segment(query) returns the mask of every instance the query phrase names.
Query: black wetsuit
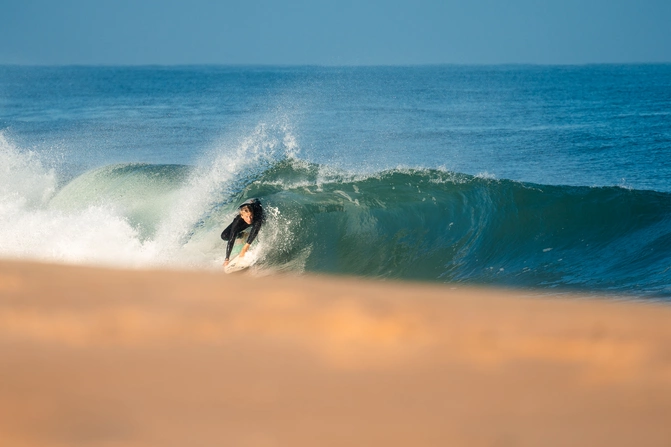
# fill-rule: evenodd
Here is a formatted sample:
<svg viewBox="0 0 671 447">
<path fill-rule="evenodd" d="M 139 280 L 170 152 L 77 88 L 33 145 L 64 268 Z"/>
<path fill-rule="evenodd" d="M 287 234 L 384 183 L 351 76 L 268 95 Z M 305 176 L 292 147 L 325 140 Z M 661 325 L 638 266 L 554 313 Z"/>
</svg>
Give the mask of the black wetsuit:
<svg viewBox="0 0 671 447">
<path fill-rule="evenodd" d="M 264 212 L 261 204 L 258 199 L 250 199 L 238 207 L 241 208 L 246 205 L 250 207 L 252 211 L 253 219 L 251 224 L 246 223 L 239 214 L 235 217 L 230 225 L 222 232 L 221 237 L 223 240 L 228 241 L 226 252 L 226 260 L 228 260 L 236 239 L 242 231 L 251 226 L 252 228 L 246 242 L 250 244 L 255 240 L 265 219 Z"/>
</svg>

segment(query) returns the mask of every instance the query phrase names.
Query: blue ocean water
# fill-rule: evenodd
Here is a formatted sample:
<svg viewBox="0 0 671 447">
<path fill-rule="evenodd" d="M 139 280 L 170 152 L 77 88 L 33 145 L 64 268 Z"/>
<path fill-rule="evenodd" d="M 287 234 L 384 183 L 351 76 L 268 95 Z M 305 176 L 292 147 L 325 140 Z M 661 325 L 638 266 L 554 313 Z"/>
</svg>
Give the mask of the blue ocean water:
<svg viewBox="0 0 671 447">
<path fill-rule="evenodd" d="M 223 261 L 224 243 L 218 237 L 245 197 L 259 196 L 268 211 L 268 219 L 253 250 L 258 271 L 324 272 L 372 277 L 525 288 L 556 293 L 570 291 L 667 300 L 671 297 L 671 65 L 596 65 L 590 66 L 278 67 L 38 67 L 0 66 L 0 256 L 73 263 L 138 267 L 218 268 Z"/>
</svg>

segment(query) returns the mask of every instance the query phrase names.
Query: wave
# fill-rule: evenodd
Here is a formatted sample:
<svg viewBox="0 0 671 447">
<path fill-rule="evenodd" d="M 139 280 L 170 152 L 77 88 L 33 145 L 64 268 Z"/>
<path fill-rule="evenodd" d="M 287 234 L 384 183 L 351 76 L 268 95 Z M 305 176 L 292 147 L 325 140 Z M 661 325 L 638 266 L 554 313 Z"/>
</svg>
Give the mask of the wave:
<svg viewBox="0 0 671 447">
<path fill-rule="evenodd" d="M 279 209 L 291 233 L 290 242 L 269 253 L 267 259 L 270 264 L 281 264 L 306 251 L 305 270 L 380 277 L 553 289 L 578 289 L 642 295 L 669 295 L 671 291 L 671 194 L 652 191 L 640 191 L 614 187 L 581 187 L 528 184 L 429 169 L 395 169 L 364 176 L 348 176 L 329 172 L 319 166 L 287 161 L 273 167 L 245 190 L 244 195 L 258 196 Z"/>
<path fill-rule="evenodd" d="M 216 155 L 201 166 L 132 164 L 105 166 L 83 173 L 61 187 L 53 170 L 45 168 L 32 153 L 19 151 L 0 137 L 0 166 L 6 166 L 0 185 L 0 256 L 91 264 L 215 268 L 223 262 L 224 245 L 218 236 L 234 215 L 237 204 L 249 197 L 260 197 L 269 215 L 254 250 L 259 270 L 324 272 L 372 277 L 535 288 L 553 291 L 578 290 L 652 297 L 671 297 L 671 194 L 614 187 L 584 187 L 530 184 L 432 169 L 394 169 L 357 175 L 302 161 L 292 153 L 290 139 L 272 137 L 262 131 L 235 151 Z"/>
</svg>

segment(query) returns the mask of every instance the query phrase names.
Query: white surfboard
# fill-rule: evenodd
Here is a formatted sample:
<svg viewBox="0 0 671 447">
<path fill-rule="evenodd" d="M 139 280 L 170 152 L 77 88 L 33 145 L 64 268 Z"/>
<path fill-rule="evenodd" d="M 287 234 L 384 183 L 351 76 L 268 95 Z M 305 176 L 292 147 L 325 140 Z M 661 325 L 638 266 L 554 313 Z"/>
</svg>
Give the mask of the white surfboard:
<svg viewBox="0 0 671 447">
<path fill-rule="evenodd" d="M 256 260 L 255 256 L 248 251 L 242 259 L 239 254 L 246 242 L 249 235 L 249 229 L 245 229 L 240 235 L 239 239 L 238 237 L 231 253 L 231 257 L 228 264 L 224 269 L 224 273 L 234 273 L 245 269 L 251 266 Z"/>
<path fill-rule="evenodd" d="M 245 269 L 251 266 L 254 262 L 254 257 L 248 253 L 242 258 L 237 256 L 230 260 L 228 265 L 224 269 L 224 273 L 232 273 L 240 271 Z"/>
</svg>

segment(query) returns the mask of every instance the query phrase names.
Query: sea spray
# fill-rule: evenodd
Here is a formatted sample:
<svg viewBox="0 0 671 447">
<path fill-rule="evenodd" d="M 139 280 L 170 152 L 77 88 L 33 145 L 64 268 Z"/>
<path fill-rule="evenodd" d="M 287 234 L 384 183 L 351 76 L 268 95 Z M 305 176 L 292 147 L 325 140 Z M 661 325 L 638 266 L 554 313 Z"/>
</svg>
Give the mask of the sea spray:
<svg viewBox="0 0 671 447">
<path fill-rule="evenodd" d="M 16 206 L 27 209 L 32 209 L 45 205 L 54 193 L 56 188 L 56 175 L 54 170 L 45 168 L 42 163 L 38 154 L 31 151 L 20 151 L 5 137 L 4 133 L 0 131 L 0 199 L 2 206 Z M 3 211 L 2 216 L 7 217 L 8 213 Z"/>
<path fill-rule="evenodd" d="M 262 123 L 257 126 L 252 133 L 231 147 L 224 146 L 205 158 L 192 172 L 187 182 L 171 205 L 167 216 L 158 228 L 155 239 L 159 245 L 165 249 L 164 257 L 173 257 L 178 250 L 191 250 L 214 258 L 214 263 L 223 262 L 223 255 L 215 255 L 213 247 L 221 240 L 213 237 L 233 216 L 231 212 L 236 208 L 234 201 L 243 199 L 241 194 L 245 187 L 275 163 L 295 154 L 296 148 L 295 140 L 285 126 L 268 125 Z"/>
</svg>

